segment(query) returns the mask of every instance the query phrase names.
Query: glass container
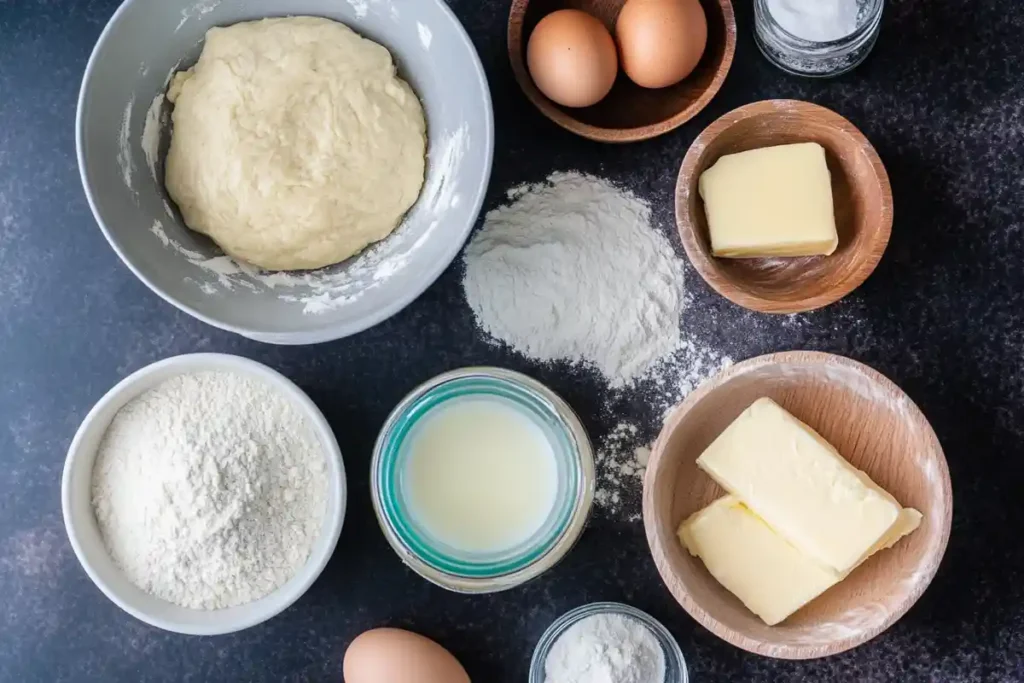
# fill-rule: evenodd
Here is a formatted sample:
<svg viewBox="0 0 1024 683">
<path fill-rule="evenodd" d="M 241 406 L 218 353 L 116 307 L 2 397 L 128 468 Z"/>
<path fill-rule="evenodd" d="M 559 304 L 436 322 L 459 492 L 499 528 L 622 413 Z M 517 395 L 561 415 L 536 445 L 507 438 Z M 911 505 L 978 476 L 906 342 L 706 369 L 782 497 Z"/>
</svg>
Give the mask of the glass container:
<svg viewBox="0 0 1024 683">
<path fill-rule="evenodd" d="M 544 385 L 524 375 L 499 368 L 473 367 L 445 373 L 417 387 L 392 411 L 376 442 L 371 467 L 371 498 L 381 527 L 392 548 L 411 569 L 430 581 L 448 590 L 465 593 L 488 593 L 508 589 L 538 576 L 562 559 L 580 536 L 591 511 L 595 487 L 595 467 L 592 446 L 580 421 L 569 405 Z M 495 552 L 470 552 L 447 544 L 433 536 L 412 515 L 408 492 L 403 479 L 409 451 L 410 435 L 421 418 L 443 405 L 473 397 L 501 401 L 526 416 L 543 431 L 554 453 L 557 474 L 555 502 L 542 525 L 525 541 Z"/>
<path fill-rule="evenodd" d="M 655 637 L 662 649 L 665 659 L 665 674 L 664 683 L 688 683 L 688 672 L 685 660 L 677 642 L 663 625 L 645 612 L 621 603 L 611 602 L 596 602 L 579 607 L 568 612 L 551 624 L 541 637 L 534 651 L 530 666 L 528 683 L 545 683 L 545 662 L 552 647 L 568 628 L 585 618 L 598 614 L 616 614 L 636 620 L 646 627 Z"/>
<path fill-rule="evenodd" d="M 784 29 L 772 14 L 770 0 L 754 0 L 755 18 L 755 41 L 766 58 L 784 71 L 797 75 L 813 77 L 832 77 L 846 73 L 860 64 L 872 50 L 877 39 L 885 0 L 847 0 L 858 4 L 856 27 L 850 34 L 836 39 L 822 42 L 806 39 Z"/>
</svg>

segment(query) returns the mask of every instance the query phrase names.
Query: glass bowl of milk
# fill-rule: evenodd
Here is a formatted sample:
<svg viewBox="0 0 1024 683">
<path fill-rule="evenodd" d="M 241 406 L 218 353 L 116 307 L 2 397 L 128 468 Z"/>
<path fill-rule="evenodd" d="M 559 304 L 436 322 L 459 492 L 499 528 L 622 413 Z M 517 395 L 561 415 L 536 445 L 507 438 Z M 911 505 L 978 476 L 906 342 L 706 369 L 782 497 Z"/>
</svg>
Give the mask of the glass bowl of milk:
<svg viewBox="0 0 1024 683">
<path fill-rule="evenodd" d="M 593 501 L 596 475 L 592 445 L 577 415 L 564 400 L 535 380 L 522 374 L 498 368 L 472 367 L 445 373 L 419 386 L 393 410 L 376 441 L 371 468 L 372 497 L 378 520 L 391 546 L 414 571 L 442 588 L 465 593 L 498 592 L 531 580 L 556 564 L 573 546 L 585 526 Z"/>
</svg>

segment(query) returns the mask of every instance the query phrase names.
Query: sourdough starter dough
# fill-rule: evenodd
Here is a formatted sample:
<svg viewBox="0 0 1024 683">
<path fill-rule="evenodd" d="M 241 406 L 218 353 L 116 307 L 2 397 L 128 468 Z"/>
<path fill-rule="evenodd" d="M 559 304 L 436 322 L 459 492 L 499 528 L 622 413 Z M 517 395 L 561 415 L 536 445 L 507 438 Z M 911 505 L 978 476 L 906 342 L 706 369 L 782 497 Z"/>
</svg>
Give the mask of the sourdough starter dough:
<svg viewBox="0 0 1024 683">
<path fill-rule="evenodd" d="M 389 50 L 361 37 L 340 23 L 314 16 L 267 19 L 210 29 L 197 65 L 174 76 L 166 97 L 174 104 L 172 138 L 166 162 L 166 187 L 190 228 L 210 236 L 231 256 L 270 270 L 312 269 L 339 262 L 392 233 L 418 196 L 424 181 L 426 128 L 422 107 L 412 89 L 397 76 Z"/>
</svg>

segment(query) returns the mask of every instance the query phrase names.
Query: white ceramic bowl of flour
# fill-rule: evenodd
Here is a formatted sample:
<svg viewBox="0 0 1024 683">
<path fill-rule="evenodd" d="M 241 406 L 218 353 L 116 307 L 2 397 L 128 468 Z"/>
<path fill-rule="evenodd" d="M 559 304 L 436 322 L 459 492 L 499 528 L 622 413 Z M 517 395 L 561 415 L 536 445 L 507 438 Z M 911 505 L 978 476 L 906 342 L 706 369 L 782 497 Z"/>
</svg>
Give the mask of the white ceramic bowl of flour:
<svg viewBox="0 0 1024 683">
<path fill-rule="evenodd" d="M 487 80 L 474 47 L 460 23 L 443 0 L 125 0 L 104 29 L 86 67 L 77 109 L 76 138 L 79 168 L 90 207 L 107 240 L 133 273 L 165 300 L 206 323 L 261 341 L 282 344 L 307 344 L 350 336 L 382 321 L 404 308 L 429 286 L 453 260 L 476 223 L 490 175 L 493 150 L 493 115 Z M 231 260 L 208 238 L 188 230 L 163 187 L 164 159 L 169 142 L 169 107 L 163 96 L 171 74 L 196 62 L 207 29 L 265 17 L 308 14 L 336 20 L 391 50 L 399 75 L 411 85 L 423 104 L 428 136 L 426 178 L 421 195 L 394 234 L 347 261 L 314 272 L 266 273 Z"/>
<path fill-rule="evenodd" d="M 117 384 L 96 404 L 83 421 L 69 448 L 62 479 L 62 501 L 65 526 L 74 552 L 88 575 L 102 592 L 123 610 L 152 626 L 184 634 L 209 635 L 234 632 L 260 623 L 283 611 L 303 595 L 321 573 L 334 551 L 341 531 L 347 499 L 346 478 L 340 450 L 326 419 L 308 396 L 287 378 L 262 364 L 240 357 L 223 354 L 191 354 L 169 358 L 140 369 Z M 93 508 L 93 470 L 100 444 L 114 417 L 123 406 L 145 392 L 176 376 L 209 371 L 230 372 L 259 381 L 289 401 L 307 421 L 320 444 L 326 463 L 327 497 L 322 527 L 304 564 L 288 581 L 264 597 L 244 605 L 214 610 L 188 609 L 154 597 L 133 584 L 113 561 L 104 542 Z"/>
</svg>

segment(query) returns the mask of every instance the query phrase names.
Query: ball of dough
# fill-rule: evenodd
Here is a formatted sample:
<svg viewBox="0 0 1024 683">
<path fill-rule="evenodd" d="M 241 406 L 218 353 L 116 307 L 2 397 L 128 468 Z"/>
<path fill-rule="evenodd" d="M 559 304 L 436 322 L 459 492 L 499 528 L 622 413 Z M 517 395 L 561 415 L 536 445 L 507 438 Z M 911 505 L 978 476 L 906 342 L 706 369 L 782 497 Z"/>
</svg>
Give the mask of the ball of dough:
<svg viewBox="0 0 1024 683">
<path fill-rule="evenodd" d="M 422 106 L 408 84 L 398 78 L 389 50 L 334 21 L 313 17 L 288 17 L 249 22 L 209 30 L 197 65 L 174 76 L 167 97 L 174 104 L 172 137 L 166 161 L 166 187 L 189 228 L 208 235 L 230 255 L 268 270 L 312 269 L 342 261 L 391 233 L 420 194 L 425 172 L 426 127 Z"/>
</svg>

